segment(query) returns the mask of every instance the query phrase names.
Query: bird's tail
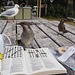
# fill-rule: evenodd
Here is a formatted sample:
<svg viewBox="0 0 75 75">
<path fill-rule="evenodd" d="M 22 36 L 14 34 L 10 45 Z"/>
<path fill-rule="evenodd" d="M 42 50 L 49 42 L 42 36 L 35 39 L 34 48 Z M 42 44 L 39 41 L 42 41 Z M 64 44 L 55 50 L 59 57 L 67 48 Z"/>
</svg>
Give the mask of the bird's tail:
<svg viewBox="0 0 75 75">
<path fill-rule="evenodd" d="M 67 30 L 66 30 L 62 33 L 67 33 L 69 31 Z"/>
<path fill-rule="evenodd" d="M 1 13 L 0 15 L 1 17 Z"/>
</svg>

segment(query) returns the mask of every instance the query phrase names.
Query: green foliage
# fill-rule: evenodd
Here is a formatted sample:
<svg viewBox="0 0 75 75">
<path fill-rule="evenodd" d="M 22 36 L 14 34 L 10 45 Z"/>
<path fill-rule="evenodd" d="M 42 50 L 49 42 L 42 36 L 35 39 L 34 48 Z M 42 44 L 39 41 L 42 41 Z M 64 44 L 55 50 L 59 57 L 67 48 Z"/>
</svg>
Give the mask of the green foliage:
<svg viewBox="0 0 75 75">
<path fill-rule="evenodd" d="M 68 0 L 68 8 L 67 6 L 68 9 L 66 11 L 66 5 L 67 7 L 66 0 L 54 0 L 53 3 L 50 3 L 50 0 L 41 0 L 42 2 L 42 4 L 47 4 L 47 9 L 48 7 L 47 11 L 48 9 L 47 16 L 58 17 L 66 17 L 66 15 L 67 13 L 67 16 L 72 17 L 73 15 L 73 0 Z M 26 0 L 27 4 L 28 5 L 32 7 L 37 5 L 37 0 Z M 7 1 L 9 0 L 0 0 L 0 6 L 1 10 L 6 4 L 7 6 Z M 13 0 L 15 4 L 18 3 L 18 0 Z M 2 2 L 3 1 L 5 2 Z"/>
<path fill-rule="evenodd" d="M 0 14 L 3 10 L 4 12 L 4 6 L 6 6 L 8 1 L 9 0 L 0 0 Z M 18 0 L 13 0 L 15 4 L 18 3 Z"/>
<path fill-rule="evenodd" d="M 58 5 L 53 5 L 55 6 L 51 6 L 49 7 L 48 5 L 48 15 L 47 13 L 48 16 L 57 17 L 65 17 L 65 8 L 61 6 L 61 7 Z"/>
<path fill-rule="evenodd" d="M 48 16 L 51 16 L 49 15 L 54 16 L 55 16 L 55 10 L 53 6 L 49 7 L 48 8 Z"/>
<path fill-rule="evenodd" d="M 4 12 L 5 0 L 0 0 L 0 14 L 3 10 Z"/>
<path fill-rule="evenodd" d="M 55 17 L 65 17 L 65 7 L 58 5 L 56 5 L 55 8 Z"/>
<path fill-rule="evenodd" d="M 47 16 L 57 17 L 61 18 L 62 17 L 66 17 L 66 12 L 67 14 L 67 16 L 73 16 L 73 0 L 69 0 L 71 1 L 67 0 L 69 1 L 68 4 L 68 9 L 66 11 L 66 5 L 67 7 L 66 2 L 66 0 L 54 0 L 53 4 L 52 2 L 51 4 L 49 0 L 46 1 L 46 2 L 48 6 L 48 11 Z"/>
<path fill-rule="evenodd" d="M 4 6 L 7 5 L 8 0 L 0 0 L 0 6 Z M 13 0 L 15 4 L 18 3 L 18 0 Z"/>
<path fill-rule="evenodd" d="M 5 2 L 4 4 L 4 0 L 0 0 L 0 7 L 4 6 Z"/>
<path fill-rule="evenodd" d="M 37 6 L 37 0 L 26 0 L 29 6 L 30 5 L 31 7 L 36 6 Z"/>
<path fill-rule="evenodd" d="M 69 17 L 73 17 L 73 0 L 69 0 L 68 9 L 68 15 Z"/>
</svg>

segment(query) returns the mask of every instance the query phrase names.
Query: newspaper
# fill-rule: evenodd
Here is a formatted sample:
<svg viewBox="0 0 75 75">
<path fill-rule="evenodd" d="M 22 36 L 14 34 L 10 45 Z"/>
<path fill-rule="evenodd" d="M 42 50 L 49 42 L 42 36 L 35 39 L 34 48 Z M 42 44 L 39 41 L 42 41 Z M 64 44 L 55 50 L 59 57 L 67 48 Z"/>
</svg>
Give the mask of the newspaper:
<svg viewBox="0 0 75 75">
<path fill-rule="evenodd" d="M 44 48 L 32 49 L 26 49 L 26 51 L 24 51 L 23 47 L 19 46 L 8 46 L 6 47 L 5 48 L 5 49 L 3 53 L 3 56 L 1 68 L 1 75 L 32 75 L 32 74 L 36 75 L 37 73 L 37 75 L 46 74 L 61 74 L 66 73 L 66 69 L 56 60 L 48 48 Z"/>
<path fill-rule="evenodd" d="M 57 57 L 59 61 L 60 61 L 64 64 L 71 68 L 71 69 L 75 71 L 75 45 L 70 47 L 69 47 L 66 52 L 62 55 L 57 51 L 59 50 L 55 50 L 55 53 L 53 53 L 55 57 L 56 56 Z"/>
<path fill-rule="evenodd" d="M 6 46 L 4 52 L 3 51 L 3 56 L 1 68 L 1 73 L 4 75 L 11 75 L 15 73 L 16 74 L 25 74 L 25 68 L 23 54 L 23 48 L 19 46 L 8 46 L 10 47 Z"/>
</svg>

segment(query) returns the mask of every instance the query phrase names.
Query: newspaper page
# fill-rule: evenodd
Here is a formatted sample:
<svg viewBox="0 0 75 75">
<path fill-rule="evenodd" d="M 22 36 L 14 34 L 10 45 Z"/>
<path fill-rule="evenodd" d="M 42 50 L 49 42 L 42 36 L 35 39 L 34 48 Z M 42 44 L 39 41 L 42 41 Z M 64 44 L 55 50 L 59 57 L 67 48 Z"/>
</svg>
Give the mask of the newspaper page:
<svg viewBox="0 0 75 75">
<path fill-rule="evenodd" d="M 65 50 L 61 50 L 65 53 L 63 54 L 64 55 L 60 54 L 61 53 L 57 50 L 55 50 L 55 53 L 53 53 L 55 57 L 57 57 L 59 61 L 60 61 L 64 64 L 68 66 L 70 68 L 75 71 L 75 45 L 70 47 L 69 47 L 66 52 L 63 51 Z M 64 46 L 63 48 L 65 48 Z"/>
<path fill-rule="evenodd" d="M 24 51 L 23 53 L 23 48 L 20 46 L 7 46 L 7 48 L 6 46 L 3 54 L 2 67 L 2 74 L 4 75 L 8 75 L 19 74 L 23 74 L 27 73 L 25 66 L 26 67 L 25 65 L 25 61 L 23 57 L 25 57 L 23 55 Z"/>
<path fill-rule="evenodd" d="M 51 74 L 55 74 L 66 73 L 66 69 L 57 61 L 51 53 L 49 49 L 47 48 L 40 48 L 38 49 L 26 49 L 25 54 L 25 55 L 27 59 L 26 58 L 27 63 L 28 71 L 29 74 L 38 73 L 44 73 L 45 75 L 45 71 L 47 75 L 47 73 Z"/>
</svg>

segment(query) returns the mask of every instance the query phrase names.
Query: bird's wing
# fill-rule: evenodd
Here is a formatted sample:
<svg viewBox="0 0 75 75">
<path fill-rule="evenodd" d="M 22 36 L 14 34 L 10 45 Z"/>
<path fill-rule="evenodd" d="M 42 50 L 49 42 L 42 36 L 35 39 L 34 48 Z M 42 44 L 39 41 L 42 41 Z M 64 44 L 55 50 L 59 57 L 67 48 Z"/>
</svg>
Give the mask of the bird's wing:
<svg viewBox="0 0 75 75">
<path fill-rule="evenodd" d="M 15 14 L 15 13 L 14 9 L 10 9 L 6 11 L 5 10 L 2 14 L 1 12 L 1 15 L 6 16 L 6 15 L 10 16 L 14 14 Z"/>
</svg>

